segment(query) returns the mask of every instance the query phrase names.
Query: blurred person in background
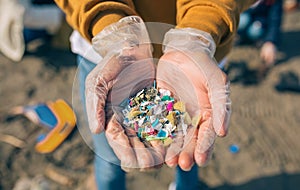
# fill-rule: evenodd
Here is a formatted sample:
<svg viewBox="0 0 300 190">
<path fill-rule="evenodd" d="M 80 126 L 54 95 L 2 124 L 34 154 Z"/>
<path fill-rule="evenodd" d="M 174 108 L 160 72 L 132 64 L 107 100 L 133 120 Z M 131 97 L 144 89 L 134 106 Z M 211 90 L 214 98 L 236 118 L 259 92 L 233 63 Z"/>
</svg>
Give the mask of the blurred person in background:
<svg viewBox="0 0 300 190">
<path fill-rule="evenodd" d="M 260 48 L 260 57 L 267 67 L 271 67 L 275 64 L 276 60 L 277 49 L 280 44 L 281 26 L 283 14 L 283 0 L 260 0 L 246 11 L 240 15 L 240 22 L 238 28 L 238 33 L 236 45 L 248 43 L 252 43 Z"/>
<path fill-rule="evenodd" d="M 287 12 L 291 12 L 297 10 L 299 7 L 299 0 L 284 0 L 284 6 L 283 4 L 284 8 L 284 11 Z"/>
<path fill-rule="evenodd" d="M 4 55 L 12 60 L 17 62 L 21 60 L 26 50 L 27 45 L 31 42 L 37 39 L 42 39 L 47 42 L 59 29 L 63 20 L 63 14 L 61 10 L 57 7 L 53 0 L 0 0 L 0 20 L 1 24 L 0 33 L 0 38 L 1 42 L 0 46 L 0 50 Z"/>
</svg>

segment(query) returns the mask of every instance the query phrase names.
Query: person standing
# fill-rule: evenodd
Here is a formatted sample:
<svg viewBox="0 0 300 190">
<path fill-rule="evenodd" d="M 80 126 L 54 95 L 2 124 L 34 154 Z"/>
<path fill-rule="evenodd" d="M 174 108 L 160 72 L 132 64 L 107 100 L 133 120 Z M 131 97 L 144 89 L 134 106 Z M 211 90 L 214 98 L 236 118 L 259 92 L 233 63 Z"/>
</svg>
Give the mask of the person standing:
<svg viewBox="0 0 300 190">
<path fill-rule="evenodd" d="M 217 63 L 230 51 L 237 28 L 240 13 L 248 8 L 255 0 L 239 1 L 227 0 L 223 1 L 215 0 L 171 0 L 161 1 L 157 0 L 145 1 L 136 0 L 108 1 L 98 1 L 56 0 L 57 5 L 65 12 L 68 23 L 80 34 L 79 38 L 84 38 L 86 43 L 90 43 L 101 58 L 95 61 L 79 54 L 79 68 L 81 84 L 80 89 L 90 129 L 94 133 L 93 137 L 95 149 L 95 168 L 97 185 L 99 189 L 125 189 L 125 171 L 133 168 L 141 170 L 145 170 L 159 166 L 165 162 L 168 166 L 177 168 L 174 186 L 177 189 L 198 189 L 198 166 L 206 165 L 212 154 L 215 139 L 218 135 L 222 137 L 227 134 L 230 112 L 229 83 L 225 74 L 218 68 Z M 176 148 L 177 144 L 172 145 L 165 151 L 159 142 L 151 142 L 153 149 L 146 149 L 136 136 L 125 131 L 109 108 L 112 103 L 112 97 L 116 96 L 116 100 L 120 100 L 133 90 L 133 84 L 148 85 L 154 77 L 158 80 L 157 86 L 163 88 L 170 88 L 167 84 L 175 84 L 174 89 L 190 104 L 187 108 L 193 115 L 198 115 L 202 118 L 199 127 L 188 136 L 193 137 L 191 141 L 182 141 L 183 147 Z M 145 22 L 155 22 L 171 24 L 175 27 L 166 32 L 163 43 L 163 50 L 156 69 L 153 65 L 151 44 Z M 196 97 L 189 97 L 187 92 L 181 89 L 187 86 L 195 91 Z M 113 94 L 112 89 L 117 86 L 121 93 Z M 124 70 L 129 71 L 127 76 L 122 75 Z"/>
</svg>

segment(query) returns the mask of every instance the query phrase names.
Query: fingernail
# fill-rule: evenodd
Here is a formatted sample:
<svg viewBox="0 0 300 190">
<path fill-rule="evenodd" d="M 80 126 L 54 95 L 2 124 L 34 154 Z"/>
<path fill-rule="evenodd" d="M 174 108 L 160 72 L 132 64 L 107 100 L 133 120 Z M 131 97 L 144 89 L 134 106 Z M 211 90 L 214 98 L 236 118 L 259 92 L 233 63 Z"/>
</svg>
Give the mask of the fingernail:
<svg viewBox="0 0 300 190">
<path fill-rule="evenodd" d="M 177 163 L 167 163 L 168 167 L 173 168 L 175 168 L 177 165 Z"/>
<path fill-rule="evenodd" d="M 180 168 L 184 171 L 190 171 L 192 168 L 194 164 L 193 164 L 188 168 Z"/>
<path fill-rule="evenodd" d="M 168 166 L 171 168 L 175 168 L 177 165 L 177 164 L 173 164 Z"/>
<path fill-rule="evenodd" d="M 218 133 L 218 136 L 221 137 L 225 137 L 227 135 L 227 131 L 225 129 L 221 129 Z"/>
</svg>

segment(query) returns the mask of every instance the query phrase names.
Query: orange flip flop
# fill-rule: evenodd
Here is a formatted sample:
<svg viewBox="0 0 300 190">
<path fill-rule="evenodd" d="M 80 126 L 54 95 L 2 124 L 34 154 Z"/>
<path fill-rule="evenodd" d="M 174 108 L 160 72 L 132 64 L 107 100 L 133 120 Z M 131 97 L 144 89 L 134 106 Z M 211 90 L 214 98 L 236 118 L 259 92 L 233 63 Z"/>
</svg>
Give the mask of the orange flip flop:
<svg viewBox="0 0 300 190">
<path fill-rule="evenodd" d="M 76 117 L 74 112 L 70 106 L 62 99 L 58 99 L 57 101 L 53 102 L 50 101 L 46 103 L 41 103 L 36 105 L 30 106 L 18 107 L 13 110 L 13 114 L 23 114 L 30 120 L 36 124 L 47 128 L 50 131 L 46 134 L 41 134 L 37 139 L 37 143 L 35 146 L 36 151 L 40 153 L 48 153 L 52 152 L 65 140 L 75 127 L 76 123 Z"/>
</svg>

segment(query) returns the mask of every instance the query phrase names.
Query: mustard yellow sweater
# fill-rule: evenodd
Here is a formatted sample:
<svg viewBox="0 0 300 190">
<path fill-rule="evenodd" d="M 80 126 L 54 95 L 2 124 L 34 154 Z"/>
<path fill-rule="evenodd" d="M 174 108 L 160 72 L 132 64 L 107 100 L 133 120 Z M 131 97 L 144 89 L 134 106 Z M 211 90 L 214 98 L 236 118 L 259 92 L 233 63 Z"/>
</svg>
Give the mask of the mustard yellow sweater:
<svg viewBox="0 0 300 190">
<path fill-rule="evenodd" d="M 133 15 L 138 15 L 142 17 L 145 22 L 160 22 L 175 25 L 179 28 L 191 27 L 205 31 L 211 34 L 217 46 L 215 57 L 219 62 L 231 49 L 233 37 L 236 32 L 239 20 L 239 14 L 252 4 L 257 0 L 117 0 L 113 1 L 105 0 L 55 0 L 58 6 L 65 12 L 67 21 L 74 29 L 79 31 L 81 35 L 90 41 L 90 40 L 106 26 L 117 21 L 123 17 Z"/>
</svg>

